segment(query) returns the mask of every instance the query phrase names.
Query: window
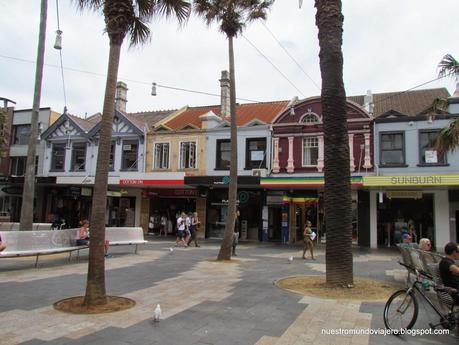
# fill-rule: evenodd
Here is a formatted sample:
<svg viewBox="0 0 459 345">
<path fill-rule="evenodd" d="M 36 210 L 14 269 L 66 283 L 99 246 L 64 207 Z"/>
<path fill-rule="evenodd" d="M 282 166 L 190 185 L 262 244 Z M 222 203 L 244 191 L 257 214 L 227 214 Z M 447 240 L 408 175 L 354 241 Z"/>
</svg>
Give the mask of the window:
<svg viewBox="0 0 459 345">
<path fill-rule="evenodd" d="M 303 149 L 302 162 L 302 166 L 315 166 L 317 165 L 318 155 L 318 138 L 316 137 L 305 137 L 307 138 L 303 138 Z"/>
<path fill-rule="evenodd" d="M 65 156 L 66 146 L 63 142 L 58 144 L 53 144 L 52 147 L 51 169 L 49 170 L 54 171 L 64 171 L 65 165 Z"/>
<path fill-rule="evenodd" d="M 311 124 L 320 122 L 318 115 L 314 113 L 310 112 L 308 112 L 300 119 L 300 123 L 304 123 Z"/>
<path fill-rule="evenodd" d="M 446 164 L 446 158 L 444 154 L 440 154 L 434 147 L 435 140 L 438 135 L 438 131 L 421 131 L 419 135 L 419 142 L 420 146 L 419 150 L 420 154 L 420 164 L 427 164 L 431 165 L 442 164 Z"/>
<path fill-rule="evenodd" d="M 115 157 L 115 152 L 116 144 L 113 140 L 111 143 L 110 155 L 109 162 L 109 171 L 114 171 Z"/>
<path fill-rule="evenodd" d="M 72 155 L 71 170 L 74 171 L 85 171 L 86 151 L 86 143 L 73 143 L 72 148 Z"/>
<path fill-rule="evenodd" d="M 380 145 L 381 149 L 380 164 L 383 165 L 401 165 L 405 164 L 404 153 L 404 132 L 399 132 L 395 133 L 380 133 Z"/>
<path fill-rule="evenodd" d="M 122 164 L 121 169 L 124 170 L 131 170 L 135 171 L 137 170 L 138 156 L 138 141 L 129 140 L 125 140 L 122 144 Z"/>
<path fill-rule="evenodd" d="M 27 157 L 25 156 L 20 156 L 16 157 L 11 157 L 10 160 L 10 175 L 15 176 L 24 176 L 25 174 L 27 161 Z M 35 163 L 35 175 L 39 174 L 38 173 L 38 156 L 36 156 Z"/>
<path fill-rule="evenodd" d="M 231 144 L 230 140 L 224 139 L 226 140 L 217 140 L 217 150 L 216 165 L 216 169 L 229 170 L 230 166 L 231 154 Z"/>
<path fill-rule="evenodd" d="M 11 157 L 10 160 L 10 174 L 14 176 L 23 176 L 25 173 L 27 157 Z"/>
<path fill-rule="evenodd" d="M 196 143 L 194 142 L 181 142 L 180 145 L 180 169 L 194 169 L 196 164 L 195 165 L 196 159 Z"/>
<path fill-rule="evenodd" d="M 169 143 L 155 143 L 154 164 L 154 169 L 169 169 Z"/>
<path fill-rule="evenodd" d="M 29 145 L 30 129 L 31 126 L 28 124 L 25 125 L 17 125 L 13 126 L 13 133 L 12 144 L 19 145 Z"/>
<path fill-rule="evenodd" d="M 266 138 L 251 138 L 246 140 L 246 168 L 250 169 L 265 168 L 266 166 Z"/>
</svg>

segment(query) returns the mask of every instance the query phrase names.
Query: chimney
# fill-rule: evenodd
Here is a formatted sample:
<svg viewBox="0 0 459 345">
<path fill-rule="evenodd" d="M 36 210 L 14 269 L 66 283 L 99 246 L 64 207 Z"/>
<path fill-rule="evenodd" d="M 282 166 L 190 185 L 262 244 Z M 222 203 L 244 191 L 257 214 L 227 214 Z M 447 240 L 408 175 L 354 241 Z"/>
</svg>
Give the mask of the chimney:
<svg viewBox="0 0 459 345">
<path fill-rule="evenodd" d="M 127 95 L 128 88 L 126 83 L 119 81 L 118 80 L 116 88 L 115 103 L 115 109 L 121 112 L 126 113 Z"/>
<path fill-rule="evenodd" d="M 229 72 L 227 71 L 222 71 L 221 74 L 220 84 L 221 88 L 221 118 L 225 118 L 230 116 L 230 85 Z"/>
</svg>

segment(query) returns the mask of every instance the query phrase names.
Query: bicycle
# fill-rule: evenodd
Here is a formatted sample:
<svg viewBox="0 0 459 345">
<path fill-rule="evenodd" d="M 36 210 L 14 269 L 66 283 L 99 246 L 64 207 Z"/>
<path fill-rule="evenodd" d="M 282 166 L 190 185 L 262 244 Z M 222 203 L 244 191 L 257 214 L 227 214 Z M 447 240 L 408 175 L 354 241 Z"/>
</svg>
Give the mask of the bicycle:
<svg viewBox="0 0 459 345">
<path fill-rule="evenodd" d="M 419 308 L 419 304 L 416 295 L 416 291 L 428 303 L 440 318 L 440 322 L 436 324 L 429 323 L 429 326 L 434 329 L 440 326 L 446 329 L 453 330 L 456 326 L 459 327 L 459 310 L 455 310 L 456 307 L 453 296 L 458 290 L 435 283 L 432 276 L 425 272 L 416 270 L 412 267 L 401 262 L 398 263 L 407 268 L 409 272 L 414 273 L 416 277 L 410 286 L 395 292 L 390 296 L 384 307 L 384 323 L 387 329 L 391 330 L 392 334 L 399 335 L 405 330 L 410 329 L 415 325 L 418 316 Z M 440 310 L 425 293 L 431 286 L 439 295 L 440 303 L 445 304 L 449 310 L 445 313 Z"/>
</svg>

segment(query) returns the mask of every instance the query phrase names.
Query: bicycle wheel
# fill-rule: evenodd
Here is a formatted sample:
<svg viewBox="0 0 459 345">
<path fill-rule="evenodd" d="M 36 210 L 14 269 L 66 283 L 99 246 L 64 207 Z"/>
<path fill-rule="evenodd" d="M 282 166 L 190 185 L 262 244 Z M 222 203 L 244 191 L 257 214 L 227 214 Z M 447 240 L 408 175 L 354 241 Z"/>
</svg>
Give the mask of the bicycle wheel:
<svg viewBox="0 0 459 345">
<path fill-rule="evenodd" d="M 414 325 L 417 319 L 418 313 L 418 303 L 413 291 L 412 290 L 409 294 L 407 290 L 399 290 L 390 296 L 384 308 L 384 321 L 386 328 L 391 330 L 394 335 L 399 335 L 401 329 L 411 329 Z"/>
</svg>

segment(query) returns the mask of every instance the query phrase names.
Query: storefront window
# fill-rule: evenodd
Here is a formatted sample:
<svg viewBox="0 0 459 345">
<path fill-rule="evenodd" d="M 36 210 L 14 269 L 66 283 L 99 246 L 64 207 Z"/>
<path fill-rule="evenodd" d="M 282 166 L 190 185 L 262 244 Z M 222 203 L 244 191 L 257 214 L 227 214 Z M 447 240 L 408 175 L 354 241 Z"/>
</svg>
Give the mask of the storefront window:
<svg viewBox="0 0 459 345">
<path fill-rule="evenodd" d="M 121 169 L 124 170 L 137 171 L 138 161 L 138 141 L 129 140 L 125 140 L 124 142 L 123 140 L 122 151 L 122 165 Z"/>
<path fill-rule="evenodd" d="M 315 166 L 317 165 L 318 153 L 318 138 L 316 137 L 305 137 L 307 138 L 303 138 L 303 156 L 302 165 L 305 166 Z"/>
<path fill-rule="evenodd" d="M 445 155 L 441 153 L 435 149 L 435 141 L 438 135 L 438 131 L 422 131 L 419 135 L 419 142 L 420 146 L 419 150 L 420 154 L 420 164 L 430 164 L 428 165 L 445 164 L 446 162 Z"/>
<path fill-rule="evenodd" d="M 86 143 L 74 143 L 72 146 L 72 161 L 71 168 L 72 166 L 72 171 L 85 171 L 86 151 Z"/>
<path fill-rule="evenodd" d="M 404 151 L 404 132 L 399 132 L 397 133 L 381 133 L 380 138 L 381 155 L 380 160 L 380 165 L 400 165 L 405 164 Z"/>
<path fill-rule="evenodd" d="M 154 168 L 157 169 L 168 169 L 169 167 L 169 143 L 155 143 L 154 164 Z"/>
<path fill-rule="evenodd" d="M 266 161 L 265 157 L 266 149 L 266 138 L 251 138 L 246 140 L 246 168 L 251 169 L 266 168 Z"/>
<path fill-rule="evenodd" d="M 58 144 L 53 144 L 51 162 L 51 171 L 63 171 L 65 167 L 65 157 L 66 145 L 62 143 Z"/>
<path fill-rule="evenodd" d="M 230 168 L 231 152 L 231 144 L 230 140 L 217 140 L 217 150 L 216 165 L 216 169 L 227 170 Z"/>
</svg>

